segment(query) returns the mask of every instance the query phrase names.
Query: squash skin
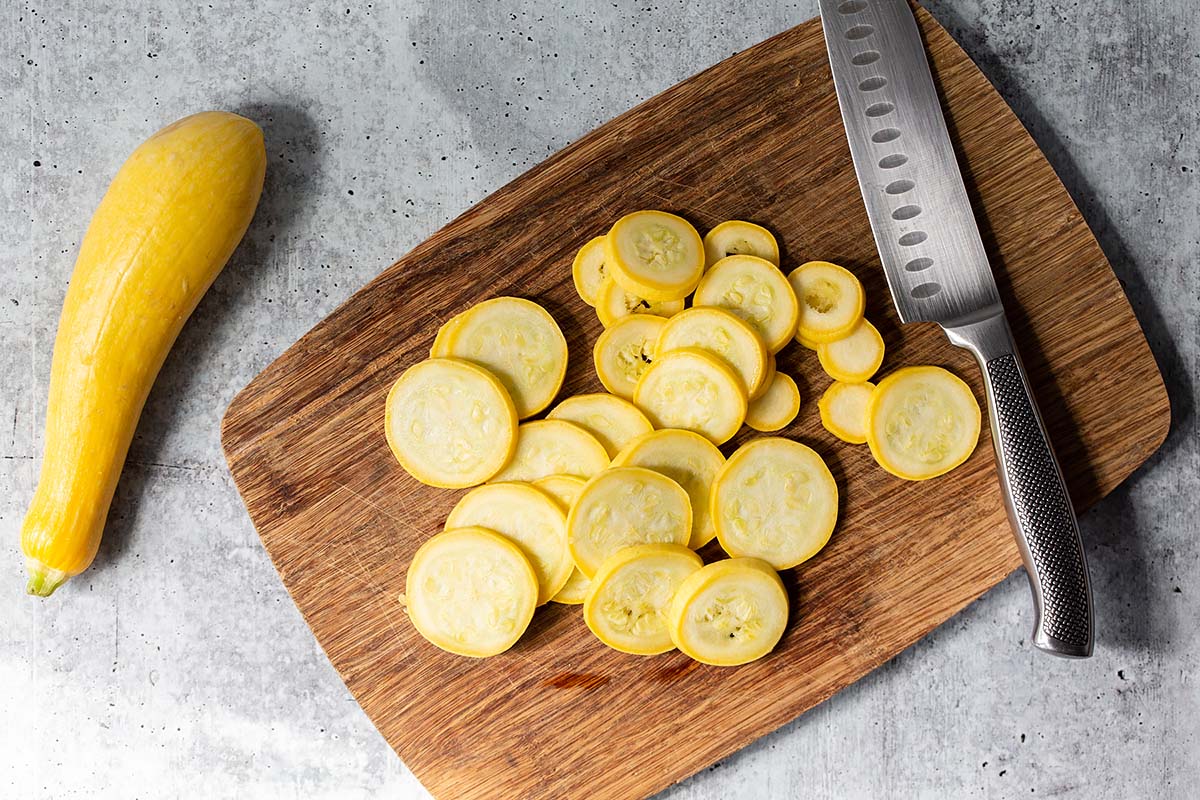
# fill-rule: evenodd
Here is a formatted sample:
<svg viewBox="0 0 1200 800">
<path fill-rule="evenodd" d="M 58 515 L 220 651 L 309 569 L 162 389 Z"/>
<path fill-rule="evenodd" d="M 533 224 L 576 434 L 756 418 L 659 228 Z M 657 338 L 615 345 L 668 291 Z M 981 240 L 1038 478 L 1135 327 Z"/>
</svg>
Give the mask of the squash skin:
<svg viewBox="0 0 1200 800">
<path fill-rule="evenodd" d="M 114 177 L 85 234 L 65 298 L 54 347 L 47 406 L 43 461 L 38 485 L 23 524 L 21 541 L 30 575 L 28 592 L 48 597 L 63 581 L 87 569 L 96 555 L 109 507 L 142 407 L 167 354 L 185 322 L 241 240 L 257 206 L 265 175 L 266 157 L 262 132 L 252 121 L 229 112 L 210 111 L 189 116 L 161 129 L 136 149 Z"/>
</svg>

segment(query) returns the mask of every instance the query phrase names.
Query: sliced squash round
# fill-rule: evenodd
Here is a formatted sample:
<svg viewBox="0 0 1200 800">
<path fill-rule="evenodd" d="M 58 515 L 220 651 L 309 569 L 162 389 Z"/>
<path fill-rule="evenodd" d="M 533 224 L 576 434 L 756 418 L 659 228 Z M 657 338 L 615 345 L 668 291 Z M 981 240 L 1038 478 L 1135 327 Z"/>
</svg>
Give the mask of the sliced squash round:
<svg viewBox="0 0 1200 800">
<path fill-rule="evenodd" d="M 797 343 L 809 350 L 816 352 L 819 345 L 819 343 L 809 339 L 798 330 L 797 331 L 794 338 Z"/>
<path fill-rule="evenodd" d="M 685 578 L 704 566 L 701 558 L 686 547 L 674 544 L 642 544 L 620 549 L 602 563 L 592 581 L 584 603 L 584 620 L 588 627 L 601 642 L 621 652 L 637 655 L 655 655 L 674 649 L 668 626 L 668 612 L 675 591 Z"/>
<path fill-rule="evenodd" d="M 774 378 L 777 368 L 777 362 L 776 355 L 768 352 L 767 366 L 762 383 L 758 390 L 758 392 L 749 396 L 748 400 L 752 402 L 760 397 L 767 392 Z"/>
<path fill-rule="evenodd" d="M 613 394 L 626 399 L 632 399 L 637 382 L 654 360 L 658 337 L 667 320 L 663 317 L 652 315 L 634 315 L 620 320 L 607 329 L 597 338 L 593 350 L 594 363 L 598 378 L 606 389 Z"/>
<path fill-rule="evenodd" d="M 451 334 L 461 322 L 463 314 L 457 314 L 439 327 L 433 343 L 430 349 L 430 357 L 435 358 L 446 357 L 450 355 L 448 348 L 448 344 Z"/>
<path fill-rule="evenodd" d="M 803 264 L 788 275 L 788 280 L 799 302 L 799 316 L 796 330 L 797 338 L 810 343 L 830 342 L 850 334 L 862 318 L 865 305 L 865 296 L 862 285 L 854 274 L 842 267 L 828 262 L 812 261 Z"/>
<path fill-rule="evenodd" d="M 744 320 L 758 333 L 769 351 L 778 352 L 791 338 L 796 330 L 798 307 L 796 296 L 783 273 L 771 262 L 752 255 L 732 255 L 720 260 L 709 269 L 698 286 L 693 301 L 693 306 L 713 306 L 725 309 Z"/>
<path fill-rule="evenodd" d="M 508 390 L 522 419 L 537 413 L 549 405 L 561 387 L 567 365 L 567 343 L 555 320 L 540 306 L 528 300 L 512 297 L 499 297 L 478 304 L 462 314 L 445 336 L 444 348 L 447 355 L 467 360 L 492 372 Z"/>
<path fill-rule="evenodd" d="M 606 279 L 599 291 L 596 304 L 597 316 L 605 328 L 609 328 L 621 320 L 631 316 L 650 315 L 669 317 L 683 310 L 685 303 L 683 299 L 662 301 L 651 301 L 629 292 L 610 279 Z"/>
<path fill-rule="evenodd" d="M 945 474 L 965 461 L 975 449 L 979 436 L 981 420 L 980 407 L 970 387 L 954 374 L 940 367 L 918 366 L 903 368 L 888 375 L 878 383 L 868 402 L 866 440 L 874 458 L 885 470 L 898 477 L 910 480 L 924 480 Z"/>
<path fill-rule="evenodd" d="M 538 581 L 538 606 L 548 601 L 566 584 L 574 565 L 566 544 L 565 514 L 558 502 L 546 493 L 526 483 L 504 482 L 477 487 L 462 497 L 448 515 L 444 528 L 482 527 L 500 534 L 517 544 L 533 567 Z"/>
<path fill-rule="evenodd" d="M 733 558 L 709 564 L 685 577 L 676 591 L 669 609 L 668 629 L 673 642 L 678 649 L 696 661 L 715 666 L 736 666 L 759 659 L 773 650 L 784 633 L 789 614 L 788 596 L 780 578 L 768 563 L 753 558 Z"/>
<path fill-rule="evenodd" d="M 517 419 L 513 402 L 502 384 L 487 370 L 458 359 L 438 358 L 421 362 L 406 370 L 388 392 L 385 411 L 385 432 L 390 449 L 406 471 L 422 483 L 443 488 L 464 488 L 484 482 L 499 472 L 513 454 L 516 441 Z"/>
<path fill-rule="evenodd" d="M 726 552 L 735 557 L 747 556 L 762 559 L 776 569 L 786 569 L 804 562 L 821 550 L 828 541 L 836 524 L 838 512 L 838 490 L 831 473 L 819 455 L 806 445 L 779 437 L 767 437 L 754 440 L 740 447 L 729 459 L 714 481 L 710 503 L 718 539 Z"/>
<path fill-rule="evenodd" d="M 709 353 L 695 348 L 684 348 L 659 355 L 636 384 L 633 400 L 647 415 L 656 428 L 677 428 L 695 431 L 719 446 L 736 433 L 745 418 L 747 398 L 741 381 L 732 369 Z"/>
<path fill-rule="evenodd" d="M 780 260 L 778 245 L 774 236 L 765 228 L 756 224 L 739 220 L 730 220 L 719 224 L 710 230 L 704 237 L 704 245 L 706 264 L 710 267 L 721 259 L 731 255 L 752 255 L 768 261 L 778 267 Z"/>
<path fill-rule="evenodd" d="M 801 397 L 795 381 L 785 373 L 776 371 L 767 391 L 748 405 L 745 422 L 752 429 L 762 432 L 772 432 L 780 430 L 790 424 L 798 414 L 801 403 Z"/>
<path fill-rule="evenodd" d="M 692 431 L 677 429 L 665 429 L 646 434 L 627 445 L 613 460 L 613 466 L 635 466 L 653 470 L 675 481 L 687 492 L 692 510 L 692 526 L 687 545 L 695 550 L 712 541 L 716 534 L 709 509 L 709 496 L 712 483 L 726 460 L 719 449 L 706 438 Z"/>
<path fill-rule="evenodd" d="M 548 413 L 547 419 L 561 419 L 575 424 L 592 434 L 604 446 L 610 457 L 614 457 L 628 442 L 653 430 L 651 423 L 641 411 L 627 399 L 609 393 L 595 393 L 572 396 L 562 401 Z"/>
<path fill-rule="evenodd" d="M 868 380 L 877 372 L 883 361 L 885 348 L 883 339 L 876 328 L 864 317 L 848 335 L 831 342 L 819 343 L 817 351 L 819 360 L 826 373 L 837 381 L 848 383 L 860 383 Z"/>
<path fill-rule="evenodd" d="M 551 475 L 533 481 L 533 485 L 553 498 L 566 514 L 586 483 L 585 479 L 571 475 Z"/>
<path fill-rule="evenodd" d="M 687 347 L 703 350 L 719 358 L 736 372 L 750 396 L 760 392 L 766 371 L 769 352 L 755 330 L 747 323 L 725 309 L 714 307 L 693 307 L 670 318 L 662 329 L 657 344 L 657 353 L 663 353 Z"/>
<path fill-rule="evenodd" d="M 662 211 L 643 210 L 627 214 L 616 221 L 605 239 L 605 262 L 613 281 L 627 292 L 650 301 L 680 301 L 694 290 L 704 270 L 704 248 L 701 238 L 693 226 L 682 217 Z"/>
<path fill-rule="evenodd" d="M 639 467 L 618 467 L 606 470 L 590 480 L 582 490 L 567 517 L 568 544 L 576 566 L 588 577 L 594 576 L 604 560 L 621 548 L 636 544 L 667 543 L 686 545 L 691 531 L 692 513 L 687 494 L 680 485 L 659 473 Z"/>
<path fill-rule="evenodd" d="M 867 440 L 867 411 L 870 399 L 876 387 L 871 382 L 845 383 L 836 380 L 827 389 L 818 402 L 821 421 L 826 430 L 843 441 L 852 444 L 864 444 Z"/>
<path fill-rule="evenodd" d="M 516 446 L 511 459 L 505 467 L 493 477 L 494 481 L 515 481 L 532 482 L 551 475 L 570 475 L 583 478 L 589 478 L 607 467 L 610 459 L 603 445 L 593 436 L 575 424 L 561 420 L 546 420 L 522 422 L 517 429 Z"/>
<path fill-rule="evenodd" d="M 533 485 L 553 497 L 559 504 L 565 515 L 569 510 L 586 482 L 578 477 L 563 475 L 553 475 L 534 481 Z M 589 585 L 587 577 L 575 567 L 572 559 L 572 569 L 570 577 L 558 593 L 551 598 L 552 602 L 571 605 L 581 605 L 584 601 Z"/>
<path fill-rule="evenodd" d="M 604 246 L 606 237 L 602 235 L 589 240 L 576 254 L 572 267 L 573 281 L 577 292 L 582 300 L 589 306 L 596 307 L 601 288 L 608 277 L 605 262 Z"/>
<path fill-rule="evenodd" d="M 527 629 L 537 603 L 538 584 L 533 567 L 515 544 L 499 534 L 483 528 L 469 527 L 445 531 L 430 538 L 417 551 L 407 571 L 404 601 L 408 615 L 417 631 L 431 643 L 448 652 L 471 657 L 488 657 L 509 649 Z"/>
<path fill-rule="evenodd" d="M 586 598 L 590 585 L 589 579 L 577 567 L 573 567 L 571 574 L 564 586 L 550 601 L 567 605 L 582 605 Z"/>
</svg>

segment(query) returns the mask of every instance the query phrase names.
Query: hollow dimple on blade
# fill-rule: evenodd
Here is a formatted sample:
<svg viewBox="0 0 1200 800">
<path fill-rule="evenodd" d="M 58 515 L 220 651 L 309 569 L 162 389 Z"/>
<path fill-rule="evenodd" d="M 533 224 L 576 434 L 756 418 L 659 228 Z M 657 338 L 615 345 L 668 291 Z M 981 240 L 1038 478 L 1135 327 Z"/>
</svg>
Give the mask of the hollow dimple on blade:
<svg viewBox="0 0 1200 800">
<path fill-rule="evenodd" d="M 887 280 L 902 322 L 928 320 L 946 324 L 971 317 L 1001 302 L 951 144 L 916 22 L 905 0 L 820 0 L 822 22 L 839 102 L 858 181 Z"/>
</svg>

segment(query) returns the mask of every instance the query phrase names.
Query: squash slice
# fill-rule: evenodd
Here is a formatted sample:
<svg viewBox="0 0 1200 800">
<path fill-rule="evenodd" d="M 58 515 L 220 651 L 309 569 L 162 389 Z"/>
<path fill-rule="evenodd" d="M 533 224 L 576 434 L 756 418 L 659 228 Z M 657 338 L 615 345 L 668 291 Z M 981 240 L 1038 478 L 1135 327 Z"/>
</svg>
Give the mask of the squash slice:
<svg viewBox="0 0 1200 800">
<path fill-rule="evenodd" d="M 610 279 L 606 279 L 599 291 L 595 308 L 600 322 L 607 329 L 626 317 L 639 315 L 653 315 L 663 317 L 669 317 L 683 310 L 685 303 L 683 299 L 662 301 L 650 301 L 627 291 Z"/>
<path fill-rule="evenodd" d="M 718 539 L 726 552 L 735 557 L 747 556 L 762 559 L 776 569 L 786 569 L 804 562 L 821 550 L 828 541 L 836 524 L 838 513 L 838 489 L 829 469 L 817 453 L 803 444 L 779 437 L 767 437 L 754 440 L 742 446 L 731 456 L 713 484 L 710 504 Z"/>
<path fill-rule="evenodd" d="M 592 580 L 583 608 L 585 623 L 599 640 L 613 649 L 635 655 L 655 655 L 674 649 L 668 625 L 668 611 L 676 590 L 685 578 L 704 566 L 701 558 L 686 547 L 674 544 L 642 544 L 621 549 L 605 560 Z"/>
<path fill-rule="evenodd" d="M 799 302 L 799 317 L 796 332 L 798 337 L 810 343 L 817 343 L 833 341 L 849 334 L 861 320 L 865 306 L 865 295 L 861 284 L 854 274 L 842 267 L 828 262 L 813 261 L 803 264 L 788 275 L 788 280 Z"/>
<path fill-rule="evenodd" d="M 467 360 L 492 372 L 509 391 L 521 419 L 532 416 L 548 406 L 560 389 L 565 373 L 567 361 L 567 343 L 555 320 L 540 305 L 521 298 L 499 297 L 478 304 L 449 322 L 450 327 L 440 345 L 435 339 L 435 348 L 446 355 Z"/>
<path fill-rule="evenodd" d="M 818 348 L 819 343 L 809 339 L 798 330 L 797 331 L 794 338 L 797 343 L 809 350 L 816 352 Z"/>
<path fill-rule="evenodd" d="M 868 403 L 866 439 L 875 460 L 887 471 L 898 477 L 910 480 L 924 480 L 945 474 L 965 461 L 975 449 L 979 436 L 981 420 L 980 407 L 969 386 L 954 374 L 940 367 L 920 366 L 903 368 L 892 373 L 879 382 Z"/>
<path fill-rule="evenodd" d="M 538 605 L 544 604 L 560 591 L 567 581 L 574 567 L 566 542 L 565 513 L 559 503 L 545 492 L 525 483 L 494 483 L 475 488 L 462 497 L 448 515 L 444 528 L 480 527 L 499 533 L 517 545 L 532 565 L 538 582 Z"/>
<path fill-rule="evenodd" d="M 786 374 L 776 371 L 767 391 L 748 405 L 745 422 L 752 429 L 762 432 L 772 432 L 780 430 L 790 424 L 799 412 L 801 401 L 799 390 L 794 380 Z"/>
<path fill-rule="evenodd" d="M 679 216 L 660 211 L 636 211 L 621 217 L 610 229 L 605 239 L 605 262 L 612 280 L 627 292 L 650 301 L 680 301 L 694 290 L 704 270 L 704 248 L 700 236 L 691 224 Z"/>
<path fill-rule="evenodd" d="M 573 262 L 572 269 L 573 282 L 580 297 L 587 305 L 595 307 L 602 287 L 608 278 L 605 262 L 604 246 L 606 237 L 602 235 L 589 240 L 578 252 Z"/>
<path fill-rule="evenodd" d="M 530 482 L 552 475 L 570 475 L 587 479 L 606 468 L 610 460 L 604 446 L 593 436 L 575 424 L 561 420 L 537 420 L 520 424 L 517 430 L 516 445 L 511 460 L 494 476 L 493 481 L 519 481 Z"/>
<path fill-rule="evenodd" d="M 558 503 L 565 515 L 573 504 L 586 482 L 583 478 L 570 475 L 551 475 L 533 481 L 533 485 L 547 494 Z"/>
<path fill-rule="evenodd" d="M 624 318 L 607 329 L 597 338 L 593 350 L 593 357 L 597 376 L 605 388 L 613 394 L 626 399 L 632 399 L 637 382 L 649 367 L 655 356 L 658 337 L 667 320 L 663 317 L 646 314 Z"/>
<path fill-rule="evenodd" d="M 788 597 L 782 581 L 769 564 L 755 558 L 733 558 L 712 563 L 688 575 L 677 589 L 669 610 L 669 632 L 674 645 L 694 660 L 714 666 L 735 666 L 757 660 L 772 651 L 784 633 L 789 614 Z"/>
<path fill-rule="evenodd" d="M 385 429 L 388 444 L 401 465 L 416 479 L 429 485 L 445 488 L 463 488 L 481 483 L 495 476 L 511 458 L 516 443 L 517 419 L 512 400 L 497 378 L 485 369 L 459 359 L 437 358 L 421 362 L 407 369 L 391 388 L 386 400 Z"/>
<path fill-rule="evenodd" d="M 709 268 L 721 259 L 730 255 L 753 255 L 768 261 L 778 267 L 780 260 L 778 245 L 775 238 L 766 228 L 749 222 L 738 220 L 731 220 L 718 224 L 703 237 L 706 263 Z"/>
<path fill-rule="evenodd" d="M 573 567 L 570 577 L 559 592 L 551 598 L 552 602 L 568 605 L 583 605 L 590 587 L 590 582 L 586 575 L 580 571 L 577 567 Z"/>
<path fill-rule="evenodd" d="M 577 476 L 555 475 L 536 480 L 533 485 L 553 497 L 566 515 L 586 482 Z M 571 605 L 579 605 L 583 603 L 589 587 L 588 578 L 575 567 L 572 559 L 572 569 L 570 577 L 556 595 L 551 598 L 552 602 Z"/>
<path fill-rule="evenodd" d="M 768 350 L 776 353 L 795 335 L 798 307 L 796 296 L 783 273 L 771 262 L 752 255 L 732 255 L 720 260 L 710 268 L 697 288 L 693 302 L 693 306 L 713 306 L 725 309 L 744 320 L 759 334 Z"/>
<path fill-rule="evenodd" d="M 732 368 L 738 375 L 749 396 L 760 392 L 766 372 L 769 352 L 754 329 L 740 318 L 721 308 L 709 307 L 693 307 L 670 318 L 661 331 L 656 349 L 659 354 L 686 347 L 694 347 L 712 354 Z"/>
<path fill-rule="evenodd" d="M 602 393 L 574 395 L 564 400 L 548 413 L 547 419 L 561 419 L 575 424 L 592 434 L 604 446 L 610 457 L 614 457 L 629 442 L 653 430 L 653 426 L 643 413 L 628 400 L 612 394 Z"/>
<path fill-rule="evenodd" d="M 768 352 L 767 365 L 762 383 L 757 393 L 749 395 L 748 399 L 751 403 L 756 400 L 768 391 L 776 373 L 777 369 L 777 360 L 775 354 Z"/>
<path fill-rule="evenodd" d="M 824 393 L 818 402 L 821 421 L 826 430 L 843 441 L 852 444 L 862 444 L 867 442 L 867 409 L 876 385 L 869 382 L 853 383 L 834 381 Z"/>
<path fill-rule="evenodd" d="M 449 356 L 448 343 L 451 333 L 461 319 L 461 314 L 455 316 L 439 327 L 429 353 L 429 358 L 441 358 Z"/>
<path fill-rule="evenodd" d="M 719 446 L 736 433 L 745 418 L 747 399 L 742 382 L 731 368 L 707 352 L 693 348 L 682 348 L 658 356 L 638 382 L 634 394 L 634 401 L 647 415 L 656 428 L 678 428 L 695 431 Z"/>
<path fill-rule="evenodd" d="M 633 466 L 646 468 L 662 474 L 678 483 L 688 494 L 692 510 L 692 527 L 687 546 L 697 550 L 712 540 L 716 534 L 709 509 L 709 495 L 713 481 L 726 460 L 717 447 L 704 437 L 691 431 L 676 429 L 665 429 L 646 434 L 626 446 L 613 460 L 613 466 Z"/>
<path fill-rule="evenodd" d="M 637 544 L 668 543 L 686 545 L 691 531 L 692 513 L 687 493 L 676 482 L 654 471 L 637 467 L 618 467 L 606 470 L 589 481 L 581 491 L 567 518 L 568 544 L 576 566 L 588 577 L 594 576 L 604 560 L 621 548 Z"/>
<path fill-rule="evenodd" d="M 526 630 L 532 617 L 538 596 L 538 586 L 533 567 L 516 545 L 501 535 L 483 528 L 464 528 L 445 531 L 430 538 L 417 551 L 407 571 L 404 601 L 409 618 L 419 633 L 437 647 L 455 654 L 473 657 L 492 656 L 509 649 Z"/>
<path fill-rule="evenodd" d="M 868 380 L 877 372 L 883 361 L 885 349 L 883 340 L 877 329 L 864 317 L 849 334 L 831 342 L 820 343 L 817 348 L 818 357 L 824 371 L 835 380 L 847 383 L 860 383 Z"/>
</svg>

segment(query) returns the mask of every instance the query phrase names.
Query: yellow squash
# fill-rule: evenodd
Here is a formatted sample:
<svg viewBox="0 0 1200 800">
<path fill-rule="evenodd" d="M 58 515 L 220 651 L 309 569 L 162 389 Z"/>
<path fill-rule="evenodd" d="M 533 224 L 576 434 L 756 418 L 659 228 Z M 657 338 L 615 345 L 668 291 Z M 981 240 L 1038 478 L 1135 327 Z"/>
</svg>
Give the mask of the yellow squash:
<svg viewBox="0 0 1200 800">
<path fill-rule="evenodd" d="M 39 482 L 22 528 L 22 545 L 30 575 L 27 591 L 44 597 L 89 566 L 97 552 L 107 512 L 141 409 L 166 355 L 185 322 L 242 237 L 254 213 L 262 189 L 266 160 L 262 132 L 253 122 L 234 114 L 214 111 L 193 115 L 167 126 L 137 148 L 115 176 L 84 236 L 64 304 L 54 347 L 46 421 L 44 457 Z"/>
</svg>

